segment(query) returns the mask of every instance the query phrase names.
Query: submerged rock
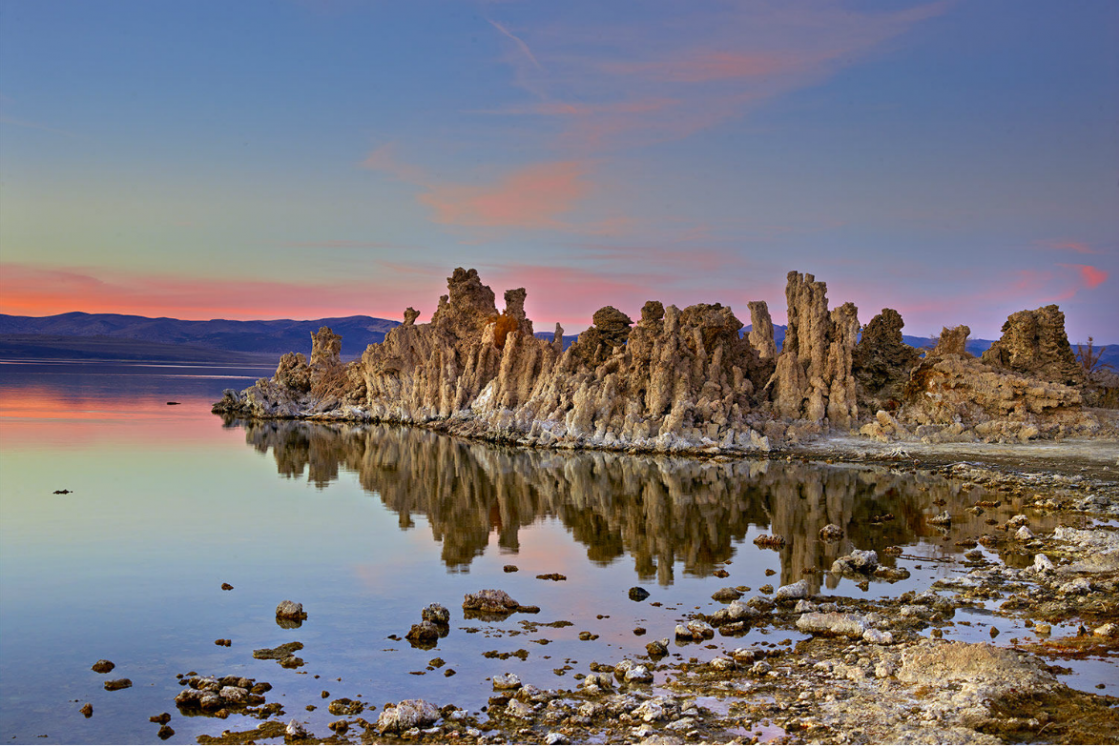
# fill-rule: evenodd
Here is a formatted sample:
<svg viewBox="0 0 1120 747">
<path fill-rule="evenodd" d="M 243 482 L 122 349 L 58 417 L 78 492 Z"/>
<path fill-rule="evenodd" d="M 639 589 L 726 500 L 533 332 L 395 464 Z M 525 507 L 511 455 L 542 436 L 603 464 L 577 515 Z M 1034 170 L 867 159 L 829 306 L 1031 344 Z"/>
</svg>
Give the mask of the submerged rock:
<svg viewBox="0 0 1120 747">
<path fill-rule="evenodd" d="M 103 659 L 99 660 L 91 667 L 92 671 L 103 674 L 111 671 L 115 668 L 115 664 L 108 660 Z"/>
</svg>

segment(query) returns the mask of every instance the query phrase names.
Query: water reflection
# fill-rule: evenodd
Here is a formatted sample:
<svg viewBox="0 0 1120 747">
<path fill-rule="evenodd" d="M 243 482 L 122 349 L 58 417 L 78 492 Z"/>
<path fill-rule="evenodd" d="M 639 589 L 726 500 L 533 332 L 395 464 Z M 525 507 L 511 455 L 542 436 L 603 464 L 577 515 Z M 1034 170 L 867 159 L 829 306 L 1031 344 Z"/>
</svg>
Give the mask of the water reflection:
<svg viewBox="0 0 1120 747">
<path fill-rule="evenodd" d="M 293 479 L 306 473 L 313 484 L 324 488 L 344 471 L 356 474 L 362 486 L 398 515 L 401 528 L 414 527 L 413 515 L 426 515 L 447 567 L 460 570 L 485 551 L 493 531 L 502 550 L 517 552 L 520 529 L 546 518 L 559 519 L 595 563 L 611 563 L 629 554 L 640 578 L 670 585 L 678 562 L 687 575 L 708 576 L 728 561 L 745 538 L 762 530 L 784 537 L 785 545 L 776 550 L 782 584 L 808 577 L 815 593 L 822 582 L 833 588 L 837 580 L 825 573 L 835 559 L 854 548 L 879 550 L 881 564 L 894 563 L 880 552 L 886 547 L 911 545 L 923 537 L 941 543 L 944 553 L 958 554 L 949 539 L 983 534 L 991 529 L 985 521 L 1010 509 L 975 516 L 964 510 L 984 497 L 984 492 L 938 479 L 875 469 L 860 469 L 757 460 L 712 461 L 598 452 L 559 452 L 526 450 L 465 441 L 421 429 L 379 425 L 356 426 L 285 421 L 253 422 L 229 421 L 227 426 L 244 428 L 247 443 L 262 453 L 272 452 L 280 474 Z M 925 519 L 946 509 L 955 517 L 952 538 Z M 821 541 L 819 530 L 832 523 L 845 531 L 841 541 Z M 769 554 L 746 553 L 740 562 L 769 563 Z"/>
</svg>

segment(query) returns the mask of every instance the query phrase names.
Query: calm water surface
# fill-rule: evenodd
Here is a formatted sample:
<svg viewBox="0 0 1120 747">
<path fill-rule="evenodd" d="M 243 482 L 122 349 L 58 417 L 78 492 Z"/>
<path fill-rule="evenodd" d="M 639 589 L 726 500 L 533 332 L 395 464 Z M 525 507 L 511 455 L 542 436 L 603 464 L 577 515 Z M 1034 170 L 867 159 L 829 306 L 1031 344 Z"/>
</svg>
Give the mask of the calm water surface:
<svg viewBox="0 0 1120 747">
<path fill-rule="evenodd" d="M 193 743 L 198 735 L 253 728 L 253 718 L 182 717 L 173 706 L 180 673 L 248 676 L 275 686 L 268 697 L 321 736 L 328 734 L 326 703 L 338 697 L 359 698 L 376 706 L 410 696 L 477 710 L 487 703 L 492 675 L 511 671 L 539 687 L 573 687 L 592 661 L 613 662 L 638 653 L 692 612 L 719 607 L 709 596 L 720 587 L 790 583 L 852 549 L 905 548 L 897 562 L 912 575 L 899 583 L 872 582 L 867 591 L 819 572 L 808 575 L 818 592 L 870 597 L 926 589 L 934 580 L 963 571 L 957 539 L 987 532 L 986 518 L 1008 519 L 1012 505 L 975 518 L 963 510 L 986 495 L 933 478 L 895 475 L 875 470 L 752 461 L 707 462 L 657 457 L 527 451 L 461 441 L 414 428 L 224 422 L 209 410 L 224 388 L 243 388 L 270 370 L 192 365 L 0 363 L 0 739 L 9 743 L 158 742 L 150 715 L 172 712 L 173 743 Z M 498 621 L 464 620 L 463 594 L 496 587 L 542 612 Z M 452 610 L 451 632 L 429 651 L 401 639 L 433 601 Z M 252 657 L 252 649 L 301 641 L 305 667 L 293 671 Z M 278 627 L 273 610 L 284 598 L 301 602 L 310 617 L 297 630 Z M 953 637 L 990 641 L 983 611 L 960 613 Z M 955 522 L 950 536 L 926 524 L 934 495 L 944 498 Z M 762 627 L 739 639 L 715 639 L 729 648 L 799 637 Z M 1115 661 L 1078 670 L 1080 688 L 1115 679 Z M 843 542 L 823 545 L 816 534 L 828 522 L 846 528 Z M 761 549 L 752 540 L 771 532 L 789 540 L 781 550 Z M 104 679 L 130 677 L 133 688 L 107 693 Z M 1001 618 L 998 644 L 1024 632 Z M 102 657 L 118 665 L 109 676 L 89 670 Z M 639 604 L 626 595 L 637 584 L 652 594 Z M 573 623 L 527 631 L 523 621 Z M 528 655 L 499 661 L 482 654 L 520 651 Z M 716 653 L 693 645 L 676 653 L 706 657 Z M 92 719 L 77 713 L 85 701 L 94 704 Z M 551 572 L 564 574 L 564 582 L 536 579 Z M 599 638 L 580 642 L 581 630 Z"/>
</svg>

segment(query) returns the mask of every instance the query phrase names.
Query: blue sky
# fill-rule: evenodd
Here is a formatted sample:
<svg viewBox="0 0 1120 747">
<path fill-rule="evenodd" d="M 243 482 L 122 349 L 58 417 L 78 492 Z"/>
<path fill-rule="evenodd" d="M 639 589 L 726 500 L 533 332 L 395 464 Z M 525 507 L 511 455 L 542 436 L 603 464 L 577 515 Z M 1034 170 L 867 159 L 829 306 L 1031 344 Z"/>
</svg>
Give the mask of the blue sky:
<svg viewBox="0 0 1120 747">
<path fill-rule="evenodd" d="M 227 3 L 0 0 L 0 311 L 36 315 L 82 310 L 200 318 L 313 317 L 363 313 L 397 319 L 409 304 L 429 316 L 454 266 L 474 266 L 495 291 L 525 285 L 528 311 L 539 329 L 586 327 L 595 309 L 609 303 L 636 317 L 643 301 L 728 303 L 747 322 L 746 301 L 766 299 L 777 322 L 784 321 L 784 275 L 794 268 L 828 282 L 831 305 L 854 300 L 864 323 L 887 305 L 902 312 L 908 334 L 926 335 L 963 322 L 979 337 L 995 338 L 1008 313 L 1056 302 L 1065 310 L 1071 339 L 1117 342 L 1117 5 L 1113 2 L 962 0 L 955 2 L 371 2 L 319 0 Z"/>
</svg>

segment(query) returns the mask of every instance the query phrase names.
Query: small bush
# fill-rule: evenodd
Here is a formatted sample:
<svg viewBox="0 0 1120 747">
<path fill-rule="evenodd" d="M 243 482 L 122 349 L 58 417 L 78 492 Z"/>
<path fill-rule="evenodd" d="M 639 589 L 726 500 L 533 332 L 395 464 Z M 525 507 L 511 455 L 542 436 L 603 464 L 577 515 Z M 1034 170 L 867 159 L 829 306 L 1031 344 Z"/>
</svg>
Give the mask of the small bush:
<svg viewBox="0 0 1120 747">
<path fill-rule="evenodd" d="M 515 331 L 519 328 L 519 320 L 515 317 L 502 313 L 502 314 L 491 317 L 489 321 L 495 324 L 494 339 L 495 346 L 499 349 L 503 349 L 509 333 Z"/>
</svg>

